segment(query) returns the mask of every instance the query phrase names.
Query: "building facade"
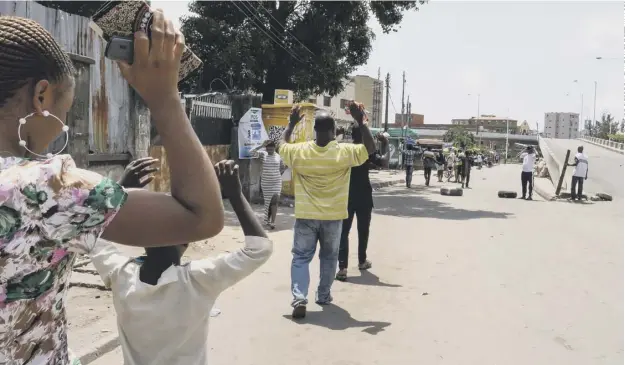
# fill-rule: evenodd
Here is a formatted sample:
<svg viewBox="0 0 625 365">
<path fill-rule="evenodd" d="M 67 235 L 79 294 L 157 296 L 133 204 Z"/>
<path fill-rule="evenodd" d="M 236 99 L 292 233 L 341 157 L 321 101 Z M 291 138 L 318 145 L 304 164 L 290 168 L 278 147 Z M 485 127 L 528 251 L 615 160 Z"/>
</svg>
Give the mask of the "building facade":
<svg viewBox="0 0 625 365">
<path fill-rule="evenodd" d="M 340 93 L 333 97 L 326 95 L 319 95 L 310 97 L 307 102 L 311 103 L 330 111 L 339 125 L 350 123 L 352 120 L 351 116 L 344 111 L 351 100 L 355 100 L 364 104 L 369 116 L 369 122 L 372 127 L 380 127 L 383 122 L 382 105 L 383 85 L 382 81 L 368 76 L 358 75 L 345 80 L 344 88 Z"/>
<path fill-rule="evenodd" d="M 403 127 L 407 120 L 411 129 L 415 127 L 424 125 L 424 115 L 418 114 L 413 113 L 404 117 L 407 119 L 403 119 L 403 115 L 396 112 L 394 122 L 391 126 L 399 128 Z M 389 128 L 391 125 L 389 122 Z"/>
<path fill-rule="evenodd" d="M 470 130 L 499 133 L 505 133 L 516 134 L 518 127 L 518 121 L 507 117 L 498 117 L 494 115 L 482 115 L 477 118 L 473 117 L 466 119 L 452 119 L 452 125 L 462 126 L 467 129 Z"/>
<path fill-rule="evenodd" d="M 544 124 L 544 135 L 546 138 L 567 139 L 574 139 L 579 137 L 579 113 L 561 112 L 549 112 L 545 113 Z"/>
</svg>

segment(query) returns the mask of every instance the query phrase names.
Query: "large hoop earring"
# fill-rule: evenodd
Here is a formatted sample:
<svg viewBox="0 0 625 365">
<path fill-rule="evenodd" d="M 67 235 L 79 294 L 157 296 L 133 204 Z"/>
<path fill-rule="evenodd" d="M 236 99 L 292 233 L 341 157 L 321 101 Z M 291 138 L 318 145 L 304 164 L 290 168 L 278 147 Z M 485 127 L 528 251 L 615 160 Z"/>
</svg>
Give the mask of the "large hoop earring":
<svg viewBox="0 0 625 365">
<path fill-rule="evenodd" d="M 31 150 L 27 146 L 27 141 L 23 140 L 21 134 L 21 130 L 22 126 L 26 124 L 27 119 L 35 115 L 37 113 L 32 113 L 24 117 L 19 119 L 18 134 L 19 141 L 19 145 L 31 154 L 43 158 L 47 158 L 49 159 L 59 154 L 67 147 L 69 138 L 68 134 L 69 128 L 68 126 L 64 124 L 62 120 L 47 111 L 43 111 L 42 114 L 45 117 L 52 117 L 62 125 L 62 131 L 65 132 L 65 141 L 64 145 L 59 152 L 54 154 L 50 153 L 43 155 L 37 153 Z"/>
</svg>

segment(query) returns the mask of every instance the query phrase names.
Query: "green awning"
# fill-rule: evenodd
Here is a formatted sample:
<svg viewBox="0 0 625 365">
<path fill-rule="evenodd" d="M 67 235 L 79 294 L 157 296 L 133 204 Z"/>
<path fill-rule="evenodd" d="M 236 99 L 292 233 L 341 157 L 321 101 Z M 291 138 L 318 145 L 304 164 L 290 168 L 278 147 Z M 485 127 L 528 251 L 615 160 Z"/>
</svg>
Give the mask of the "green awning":
<svg viewBox="0 0 625 365">
<path fill-rule="evenodd" d="M 413 139 L 418 139 L 419 137 L 418 133 L 416 129 L 407 129 L 404 135 L 404 131 L 400 128 L 390 128 L 389 127 L 388 132 L 392 139 L 393 138 L 398 138 L 409 137 Z M 374 135 L 375 134 L 379 132 L 383 132 L 385 130 L 382 128 L 370 128 L 370 129 Z"/>
</svg>

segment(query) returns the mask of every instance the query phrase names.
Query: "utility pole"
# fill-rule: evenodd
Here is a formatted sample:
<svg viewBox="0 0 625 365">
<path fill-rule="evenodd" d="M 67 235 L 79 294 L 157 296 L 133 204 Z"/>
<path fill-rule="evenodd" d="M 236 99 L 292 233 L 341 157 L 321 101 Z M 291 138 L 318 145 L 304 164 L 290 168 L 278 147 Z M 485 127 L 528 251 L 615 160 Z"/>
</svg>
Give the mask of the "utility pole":
<svg viewBox="0 0 625 365">
<path fill-rule="evenodd" d="M 390 73 L 387 73 L 386 78 L 386 95 L 385 114 L 385 118 L 384 131 L 387 132 L 388 130 L 388 117 L 389 99 L 390 79 Z"/>
<path fill-rule="evenodd" d="M 405 86 L 406 82 L 405 77 L 405 70 L 402 75 L 403 82 L 402 83 L 402 100 L 401 115 L 402 127 L 406 126 L 405 125 L 405 104 L 404 100 L 405 90 Z"/>
<path fill-rule="evenodd" d="M 596 122 L 596 103 L 597 85 L 597 81 L 594 81 L 594 95 L 593 116 L 593 120 L 591 126 L 594 126 Z"/>
<path fill-rule="evenodd" d="M 405 134 L 408 135 L 408 131 L 410 127 L 411 110 L 410 95 L 408 95 L 407 100 L 406 117 Z"/>
</svg>

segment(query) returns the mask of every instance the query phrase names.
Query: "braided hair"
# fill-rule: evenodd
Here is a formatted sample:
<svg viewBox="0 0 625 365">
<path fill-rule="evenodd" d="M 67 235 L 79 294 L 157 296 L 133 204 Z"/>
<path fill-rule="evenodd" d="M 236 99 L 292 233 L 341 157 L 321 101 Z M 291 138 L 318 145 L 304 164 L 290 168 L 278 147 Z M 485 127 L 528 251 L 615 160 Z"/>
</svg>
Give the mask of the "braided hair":
<svg viewBox="0 0 625 365">
<path fill-rule="evenodd" d="M 75 71 L 72 61 L 48 31 L 35 21 L 23 18 L 11 16 L 0 16 L 0 107 L 4 105 L 17 91 L 29 82 L 36 82 L 45 79 L 55 82 L 61 81 L 66 76 L 73 76 Z"/>
</svg>

